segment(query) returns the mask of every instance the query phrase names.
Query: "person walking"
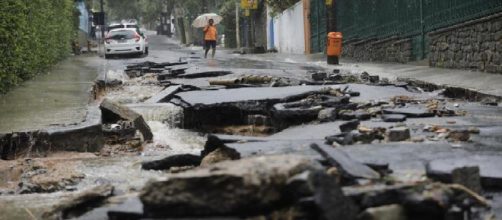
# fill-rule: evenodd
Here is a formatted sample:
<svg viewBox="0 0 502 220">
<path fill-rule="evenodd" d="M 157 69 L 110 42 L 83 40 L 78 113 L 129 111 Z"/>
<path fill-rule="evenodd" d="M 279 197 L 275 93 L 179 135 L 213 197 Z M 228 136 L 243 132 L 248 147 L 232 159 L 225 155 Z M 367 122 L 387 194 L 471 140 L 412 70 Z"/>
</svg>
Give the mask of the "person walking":
<svg viewBox="0 0 502 220">
<path fill-rule="evenodd" d="M 203 30 L 204 34 L 204 40 L 205 54 L 205 58 L 207 58 L 208 53 L 211 48 L 212 48 L 212 58 L 214 58 L 216 50 L 217 30 L 214 24 L 214 20 L 213 19 L 209 19 L 208 24 Z"/>
</svg>

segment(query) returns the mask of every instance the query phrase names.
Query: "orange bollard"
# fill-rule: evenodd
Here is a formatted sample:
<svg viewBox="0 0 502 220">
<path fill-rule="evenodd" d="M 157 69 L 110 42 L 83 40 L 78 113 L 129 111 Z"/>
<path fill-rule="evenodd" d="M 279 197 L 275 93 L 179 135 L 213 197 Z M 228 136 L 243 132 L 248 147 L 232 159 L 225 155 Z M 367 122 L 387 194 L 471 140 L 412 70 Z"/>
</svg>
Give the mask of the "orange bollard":
<svg viewBox="0 0 502 220">
<path fill-rule="evenodd" d="M 339 58 L 341 54 L 342 50 L 342 43 L 343 37 L 341 32 L 330 32 L 328 33 L 327 46 L 327 60 L 328 64 L 339 64 Z"/>
</svg>

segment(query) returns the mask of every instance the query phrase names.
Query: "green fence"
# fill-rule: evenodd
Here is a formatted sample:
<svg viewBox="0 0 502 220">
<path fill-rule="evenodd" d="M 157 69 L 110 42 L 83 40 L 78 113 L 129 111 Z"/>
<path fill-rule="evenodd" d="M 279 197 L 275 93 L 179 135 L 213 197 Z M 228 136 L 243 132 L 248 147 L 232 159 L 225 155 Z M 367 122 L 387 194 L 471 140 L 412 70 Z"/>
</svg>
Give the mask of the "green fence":
<svg viewBox="0 0 502 220">
<path fill-rule="evenodd" d="M 343 32 L 344 40 L 351 40 L 380 39 L 393 36 L 404 37 L 413 37 L 414 45 L 414 54 L 420 55 L 421 51 L 416 51 L 424 48 L 422 44 L 426 44 L 427 40 L 422 34 L 451 25 L 502 11 L 502 0 L 337 0 L 337 30 Z"/>
<path fill-rule="evenodd" d="M 381 38 L 395 35 L 408 36 L 419 34 L 421 33 L 420 23 L 423 17 L 425 31 L 428 32 L 440 28 L 479 17 L 502 11 L 502 0 L 338 0 L 337 3 L 337 23 L 339 31 L 344 32 L 344 38 L 348 40 L 353 39 Z M 421 7 L 423 10 L 423 15 L 421 15 Z"/>
<path fill-rule="evenodd" d="M 326 27 L 327 25 L 327 17 L 326 13 L 325 0 L 310 0 L 310 15 L 311 37 L 311 52 L 316 53 L 323 52 L 325 48 L 327 35 Z"/>
</svg>

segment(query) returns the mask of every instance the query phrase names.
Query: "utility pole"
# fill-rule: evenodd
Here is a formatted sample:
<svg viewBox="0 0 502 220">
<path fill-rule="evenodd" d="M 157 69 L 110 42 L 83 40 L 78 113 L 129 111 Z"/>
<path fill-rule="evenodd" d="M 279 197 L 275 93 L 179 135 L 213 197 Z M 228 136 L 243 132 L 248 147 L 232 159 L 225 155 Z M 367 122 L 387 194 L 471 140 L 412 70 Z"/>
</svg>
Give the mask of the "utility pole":
<svg viewBox="0 0 502 220">
<path fill-rule="evenodd" d="M 239 48 L 241 47 L 240 40 L 240 23 L 239 8 L 240 4 L 239 1 L 236 1 L 235 7 L 236 21 L 236 44 L 237 48 Z"/>
<path fill-rule="evenodd" d="M 103 1 L 105 0 L 100 0 L 100 10 L 103 14 L 103 24 L 101 28 L 101 39 L 104 40 L 105 36 L 104 30 L 105 28 L 105 24 L 104 19 L 105 21 L 104 16 L 105 18 L 104 13 L 104 3 Z"/>
</svg>

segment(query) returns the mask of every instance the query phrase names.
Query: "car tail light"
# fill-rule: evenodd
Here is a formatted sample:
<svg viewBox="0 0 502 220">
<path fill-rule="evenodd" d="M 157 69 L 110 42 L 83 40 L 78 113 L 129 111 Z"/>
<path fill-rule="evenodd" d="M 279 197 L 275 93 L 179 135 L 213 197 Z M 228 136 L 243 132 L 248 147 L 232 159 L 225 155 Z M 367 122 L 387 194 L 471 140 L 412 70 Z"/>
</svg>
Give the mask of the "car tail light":
<svg viewBox="0 0 502 220">
<path fill-rule="evenodd" d="M 112 39 L 111 39 L 110 35 L 107 35 L 105 38 L 105 42 L 108 44 L 110 44 Z"/>
<path fill-rule="evenodd" d="M 134 37 L 136 42 L 139 42 L 141 40 L 141 36 L 139 34 L 135 33 L 135 37 Z"/>
</svg>

